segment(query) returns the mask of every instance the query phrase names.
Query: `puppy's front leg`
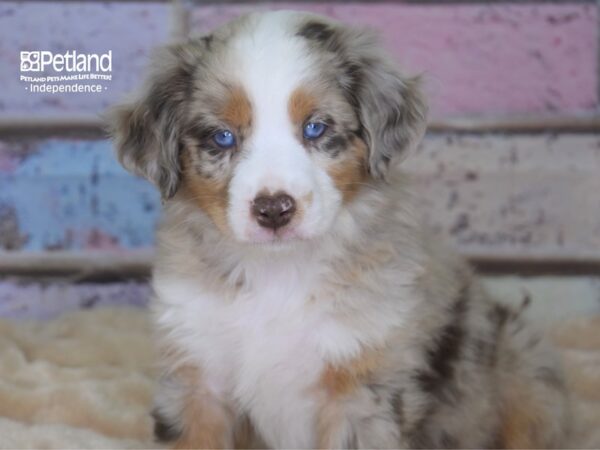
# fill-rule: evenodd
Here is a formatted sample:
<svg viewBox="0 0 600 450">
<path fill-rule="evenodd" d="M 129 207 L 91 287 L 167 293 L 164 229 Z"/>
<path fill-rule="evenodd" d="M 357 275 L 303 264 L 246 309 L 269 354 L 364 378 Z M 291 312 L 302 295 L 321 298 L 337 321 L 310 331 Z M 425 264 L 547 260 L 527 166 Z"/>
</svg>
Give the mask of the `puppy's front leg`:
<svg viewBox="0 0 600 450">
<path fill-rule="evenodd" d="M 350 449 L 367 448 L 403 448 L 408 447 L 401 434 L 400 418 L 397 405 L 398 401 L 397 394 L 393 389 L 371 382 L 371 373 L 378 363 L 371 358 L 367 357 L 343 367 L 329 367 L 321 377 L 322 401 L 317 422 L 317 448 L 346 448 Z"/>
<path fill-rule="evenodd" d="M 361 388 L 362 392 L 358 392 L 354 398 L 341 399 L 324 407 L 318 423 L 318 447 L 333 449 L 353 449 L 368 448 L 372 449 L 403 448 L 408 447 L 402 440 L 400 426 L 390 401 L 383 399 L 374 400 L 368 388 Z"/>
<path fill-rule="evenodd" d="M 226 400 L 221 398 L 204 383 L 199 369 L 191 366 L 185 366 L 170 374 L 162 380 L 157 395 L 153 412 L 155 423 L 155 438 L 160 441 L 167 442 L 175 449 L 220 449 L 233 447 L 233 435 L 235 418 L 232 410 Z"/>
</svg>

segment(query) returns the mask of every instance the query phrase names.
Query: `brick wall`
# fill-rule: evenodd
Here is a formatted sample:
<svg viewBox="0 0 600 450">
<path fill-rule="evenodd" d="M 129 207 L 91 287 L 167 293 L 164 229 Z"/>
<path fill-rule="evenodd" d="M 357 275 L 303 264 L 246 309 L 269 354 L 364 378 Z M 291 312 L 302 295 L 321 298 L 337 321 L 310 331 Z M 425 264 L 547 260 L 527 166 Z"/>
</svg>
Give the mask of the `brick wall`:
<svg viewBox="0 0 600 450">
<path fill-rule="evenodd" d="M 487 2 L 428 4 L 393 2 L 260 2 L 247 2 L 242 4 L 198 2 L 189 7 L 187 28 L 193 33 L 204 33 L 241 14 L 256 10 L 283 9 L 309 10 L 349 23 L 368 26 L 380 30 L 385 44 L 402 64 L 411 70 L 425 75 L 434 117 L 523 113 L 596 113 L 598 106 L 598 8 L 594 2 L 521 2 L 509 3 Z M 74 114 L 97 114 L 136 85 L 144 68 L 149 50 L 169 38 L 169 27 L 179 29 L 185 26 L 172 25 L 171 4 L 158 2 L 59 2 L 9 2 L 0 2 L 0 82 L 3 88 L 0 98 L 0 117 L 10 117 L 16 114 L 47 116 Z M 18 78 L 19 51 L 24 49 L 43 49 L 57 51 L 73 49 L 83 52 L 101 52 L 113 49 L 114 78 L 109 91 L 98 95 L 26 95 Z"/>
<path fill-rule="evenodd" d="M 600 261 L 600 144 L 598 110 L 598 68 L 599 14 L 596 2 L 350 2 L 251 2 L 237 3 L 183 2 L 184 15 L 167 2 L 7 2 L 0 4 L 0 228 L 0 269 L 35 251 L 50 254 L 87 251 L 126 252 L 151 249 L 159 207 L 158 196 L 146 182 L 127 175 L 114 160 L 109 144 L 100 132 L 98 114 L 138 84 L 152 48 L 184 30 L 201 34 L 246 11 L 278 8 L 311 10 L 347 22 L 378 28 L 389 51 L 410 71 L 423 74 L 432 109 L 432 130 L 425 139 L 420 154 L 406 165 L 417 181 L 429 222 L 462 252 L 475 258 L 539 263 L 549 259 L 575 264 Z M 19 79 L 19 51 L 31 49 L 113 53 L 113 80 L 101 94 L 31 94 Z"/>
</svg>

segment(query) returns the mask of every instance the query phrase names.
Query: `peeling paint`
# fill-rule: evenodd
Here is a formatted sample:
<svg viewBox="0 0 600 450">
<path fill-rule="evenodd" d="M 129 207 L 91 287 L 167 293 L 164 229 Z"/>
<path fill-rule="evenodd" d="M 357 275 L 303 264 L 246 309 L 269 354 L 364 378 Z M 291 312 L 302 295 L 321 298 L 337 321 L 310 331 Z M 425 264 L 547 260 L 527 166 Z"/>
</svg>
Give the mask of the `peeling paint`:
<svg viewBox="0 0 600 450">
<path fill-rule="evenodd" d="M 50 139 L 43 141 L 27 143 L 33 148 L 28 157 L 0 167 L 0 202 L 10 214 L 2 223 L 11 230 L 2 246 L 31 251 L 52 250 L 134 248 L 151 246 L 159 211 L 159 198 L 153 187 L 145 181 L 127 174 L 114 159 L 111 144 L 107 141 L 95 141 Z M 22 236 L 28 236 L 24 242 Z"/>
<path fill-rule="evenodd" d="M 16 210 L 12 205 L 0 203 L 0 249 L 5 250 L 18 250 L 22 249 L 28 240 L 27 236 L 21 234 L 17 216 Z"/>
</svg>

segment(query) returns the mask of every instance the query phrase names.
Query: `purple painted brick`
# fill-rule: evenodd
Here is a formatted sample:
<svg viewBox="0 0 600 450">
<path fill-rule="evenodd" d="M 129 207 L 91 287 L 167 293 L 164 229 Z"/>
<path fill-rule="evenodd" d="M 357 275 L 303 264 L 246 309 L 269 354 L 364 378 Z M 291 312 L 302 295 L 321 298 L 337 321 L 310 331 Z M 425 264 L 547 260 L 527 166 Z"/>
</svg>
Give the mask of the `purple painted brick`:
<svg viewBox="0 0 600 450">
<path fill-rule="evenodd" d="M 0 116 L 15 115 L 49 115 L 86 113 L 93 114 L 99 113 L 139 82 L 142 70 L 146 67 L 148 54 L 151 49 L 167 39 L 170 5 L 157 3 L 79 2 L 1 2 L 0 7 L 0 96 Z M 29 84 L 19 81 L 20 71 L 20 54 L 22 50 L 48 50 L 58 53 L 74 50 L 83 53 L 104 53 L 112 49 L 112 81 L 106 83 L 108 90 L 97 94 L 85 93 L 53 94 L 31 93 L 25 89 Z"/>
<path fill-rule="evenodd" d="M 0 282 L 0 318 L 21 319 L 47 319 L 55 317 L 67 311 L 110 306 L 123 306 L 146 307 L 151 294 L 151 289 L 147 283 L 133 281 L 109 283 L 91 283 L 75 284 L 60 281 L 51 283 L 29 282 L 23 282 L 4 280 Z"/>
<path fill-rule="evenodd" d="M 434 116 L 480 114 L 594 111 L 598 106 L 596 61 L 598 46 L 597 8 L 592 4 L 522 4 L 420 5 L 385 3 L 366 4 L 270 2 L 258 5 L 244 4 L 201 5 L 192 13 L 192 31 L 203 33 L 240 14 L 256 10 L 279 9 L 299 9 L 324 14 L 348 23 L 362 24 L 379 29 L 386 44 L 401 63 L 411 70 L 424 73 Z"/>
</svg>

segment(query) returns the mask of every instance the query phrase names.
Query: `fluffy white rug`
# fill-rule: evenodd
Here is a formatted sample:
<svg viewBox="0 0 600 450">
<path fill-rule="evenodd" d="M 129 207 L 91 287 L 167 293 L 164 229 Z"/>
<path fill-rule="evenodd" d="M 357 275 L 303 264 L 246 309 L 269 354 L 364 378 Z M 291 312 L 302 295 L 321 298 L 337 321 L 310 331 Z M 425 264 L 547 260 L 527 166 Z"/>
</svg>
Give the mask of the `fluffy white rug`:
<svg viewBox="0 0 600 450">
<path fill-rule="evenodd" d="M 147 314 L 141 309 L 117 308 L 74 312 L 51 321 L 32 322 L 0 321 L 0 448 L 131 448 L 152 446 L 151 430 L 152 423 L 148 413 L 154 384 L 153 358 L 149 338 L 150 332 Z"/>
<path fill-rule="evenodd" d="M 149 322 L 146 311 L 140 309 L 115 308 L 73 312 L 51 321 L 35 322 L 0 321 L 0 448 L 156 448 L 151 435 L 152 424 L 148 413 L 153 390 L 154 374 Z M 569 319 L 559 326 L 553 326 L 549 333 L 560 347 L 567 368 L 568 378 L 574 392 L 580 428 L 574 447 L 600 448 L 600 317 Z"/>
</svg>

